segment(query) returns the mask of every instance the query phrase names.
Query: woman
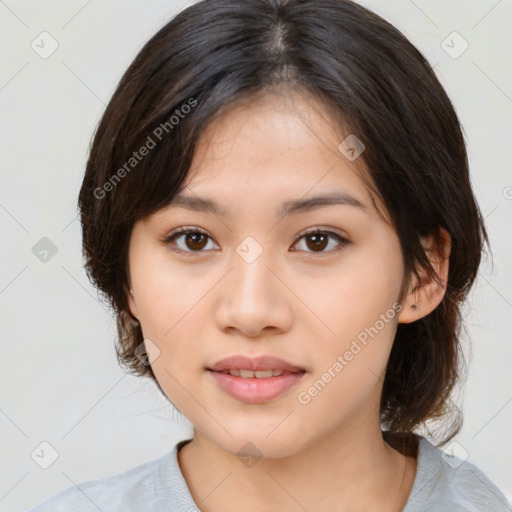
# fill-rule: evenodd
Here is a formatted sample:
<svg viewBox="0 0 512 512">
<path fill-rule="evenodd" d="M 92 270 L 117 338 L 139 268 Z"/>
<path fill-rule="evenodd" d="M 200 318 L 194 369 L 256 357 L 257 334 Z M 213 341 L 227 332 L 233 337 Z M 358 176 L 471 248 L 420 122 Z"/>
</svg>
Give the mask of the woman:
<svg viewBox="0 0 512 512">
<path fill-rule="evenodd" d="M 87 272 L 111 303 L 118 317 L 118 360 L 135 374 L 153 379 L 166 398 L 194 424 L 194 437 L 180 442 L 167 454 L 121 474 L 69 488 L 33 510 L 71 510 L 281 511 L 368 510 L 412 512 L 418 510 L 509 510 L 505 497 L 480 470 L 467 461 L 448 456 L 415 431 L 428 419 L 444 422 L 438 444 L 446 444 L 460 430 L 460 417 L 449 401 L 449 394 L 458 379 L 460 308 L 475 278 L 487 234 L 471 188 L 463 136 L 454 108 L 426 60 L 394 27 L 366 9 L 348 0 L 204 0 L 179 13 L 147 43 L 123 76 L 95 134 L 79 199 Z"/>
</svg>

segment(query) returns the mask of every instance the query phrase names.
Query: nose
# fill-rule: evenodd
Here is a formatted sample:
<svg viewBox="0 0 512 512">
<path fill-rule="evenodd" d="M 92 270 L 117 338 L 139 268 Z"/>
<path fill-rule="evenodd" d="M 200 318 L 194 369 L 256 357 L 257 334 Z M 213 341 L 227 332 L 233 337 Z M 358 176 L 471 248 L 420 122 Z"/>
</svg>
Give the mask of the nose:
<svg viewBox="0 0 512 512">
<path fill-rule="evenodd" d="M 291 300 L 293 295 L 286 285 L 286 279 L 270 260 L 264 251 L 256 260 L 249 263 L 237 255 L 233 261 L 233 268 L 223 281 L 223 286 L 217 291 L 220 295 L 220 304 L 216 312 L 216 323 L 218 328 L 224 331 L 237 331 L 247 337 L 254 338 L 284 332 L 291 328 L 294 316 Z"/>
</svg>

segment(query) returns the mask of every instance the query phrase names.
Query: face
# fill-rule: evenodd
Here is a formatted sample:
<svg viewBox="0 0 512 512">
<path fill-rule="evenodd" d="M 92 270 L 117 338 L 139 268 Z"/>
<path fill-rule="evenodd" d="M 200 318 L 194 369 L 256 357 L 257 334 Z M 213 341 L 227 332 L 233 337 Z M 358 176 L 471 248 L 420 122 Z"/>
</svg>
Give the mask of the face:
<svg viewBox="0 0 512 512">
<path fill-rule="evenodd" d="M 251 441 L 265 457 L 285 456 L 301 451 L 337 432 L 361 429 L 364 424 L 380 431 L 379 404 L 383 376 L 398 322 L 398 299 L 405 274 L 398 235 L 378 212 L 361 177 L 360 160 L 350 161 L 337 149 L 342 139 L 325 120 L 329 117 L 314 100 L 293 96 L 266 95 L 227 111 L 204 132 L 180 199 L 134 226 L 129 247 L 130 309 L 140 322 L 153 370 L 168 399 L 191 421 L 196 430 L 232 454 Z M 294 366 L 285 371 L 281 362 L 261 359 L 262 368 L 282 371 L 239 376 L 210 371 L 219 361 L 232 356 L 245 356 L 249 361 L 226 363 L 232 370 L 254 368 L 256 357 L 273 356 Z M 216 209 L 204 207 L 207 201 L 214 201 Z M 185 226 L 192 234 L 175 233 Z M 331 196 L 331 200 L 313 200 L 321 196 Z"/>
</svg>

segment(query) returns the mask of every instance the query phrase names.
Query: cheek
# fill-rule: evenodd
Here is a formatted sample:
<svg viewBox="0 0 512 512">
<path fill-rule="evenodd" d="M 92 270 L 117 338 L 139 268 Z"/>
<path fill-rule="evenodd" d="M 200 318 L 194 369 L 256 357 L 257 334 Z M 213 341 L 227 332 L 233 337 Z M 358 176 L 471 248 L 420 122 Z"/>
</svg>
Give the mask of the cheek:
<svg viewBox="0 0 512 512">
<path fill-rule="evenodd" d="M 350 425 L 350 418 L 358 418 L 358 421 L 375 420 L 375 411 L 378 411 L 381 389 L 396 327 L 396 313 L 392 308 L 388 313 L 387 323 L 377 317 L 362 323 L 356 329 L 350 316 L 345 316 L 346 324 L 340 319 L 338 326 L 340 333 L 330 342 L 324 337 L 317 348 L 313 372 L 297 392 L 295 410 L 316 424 L 322 422 L 322 428 L 327 430 L 334 429 L 341 424 Z"/>
<path fill-rule="evenodd" d="M 212 338 L 211 293 L 221 277 L 217 272 L 201 270 L 199 265 L 185 266 L 170 262 L 170 258 L 158 259 L 154 257 L 146 259 L 146 264 L 139 267 L 145 271 L 139 274 L 139 283 L 137 289 L 137 302 L 140 312 L 139 316 L 144 338 L 149 339 L 158 347 L 158 357 L 150 362 L 159 383 L 169 400 L 188 416 L 191 412 L 190 393 L 200 397 L 201 377 L 204 377 L 205 349 Z"/>
<path fill-rule="evenodd" d="M 365 248 L 351 253 L 343 262 L 343 268 L 331 273 L 331 279 L 317 282 L 320 286 L 307 290 L 308 303 L 330 330 L 324 329 L 325 335 L 316 336 L 314 374 L 308 383 L 319 383 L 305 399 L 315 403 L 314 407 L 320 408 L 338 402 L 357 404 L 367 396 L 383 377 L 396 330 L 398 314 L 401 307 L 397 302 L 402 276 L 401 251 L 395 243 L 382 244 L 377 248 Z M 323 397 L 317 399 L 315 393 Z"/>
<path fill-rule="evenodd" d="M 133 286 L 136 291 L 138 314 L 146 337 L 164 340 L 177 335 L 176 331 L 193 316 L 196 306 L 200 303 L 201 299 L 213 284 L 215 276 L 199 271 L 197 266 L 177 265 L 165 251 L 160 251 L 156 254 L 148 250 L 141 253 L 132 266 L 131 273 Z"/>
<path fill-rule="evenodd" d="M 319 276 L 314 280 L 308 276 L 299 278 L 297 286 L 307 303 L 329 329 L 325 329 L 326 339 L 348 340 L 370 327 L 385 313 L 393 319 L 396 313 L 393 307 L 398 298 L 402 281 L 402 272 L 401 253 L 394 244 L 381 245 L 374 248 L 366 247 L 352 251 L 338 266 L 329 270 L 329 276 Z"/>
</svg>

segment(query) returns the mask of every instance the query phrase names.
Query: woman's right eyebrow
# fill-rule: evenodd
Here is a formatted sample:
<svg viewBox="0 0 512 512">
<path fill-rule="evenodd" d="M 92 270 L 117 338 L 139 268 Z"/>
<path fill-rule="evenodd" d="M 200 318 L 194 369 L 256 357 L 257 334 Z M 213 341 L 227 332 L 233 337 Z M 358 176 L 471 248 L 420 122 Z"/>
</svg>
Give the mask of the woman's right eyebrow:
<svg viewBox="0 0 512 512">
<path fill-rule="evenodd" d="M 336 205 L 352 206 L 367 212 L 368 208 L 363 202 L 346 192 L 341 191 L 337 191 L 308 198 L 284 201 L 276 211 L 276 216 L 279 217 L 307 212 L 319 208 Z M 199 212 L 209 212 L 228 219 L 233 219 L 233 214 L 225 206 L 218 203 L 212 199 L 204 197 L 185 195 L 179 192 L 168 205 L 169 208 L 177 207 Z"/>
</svg>

